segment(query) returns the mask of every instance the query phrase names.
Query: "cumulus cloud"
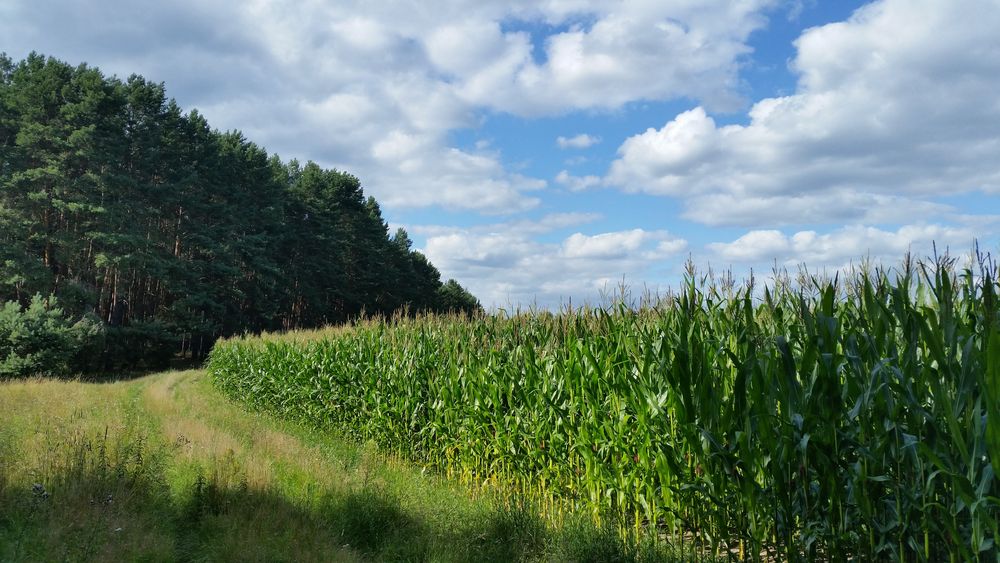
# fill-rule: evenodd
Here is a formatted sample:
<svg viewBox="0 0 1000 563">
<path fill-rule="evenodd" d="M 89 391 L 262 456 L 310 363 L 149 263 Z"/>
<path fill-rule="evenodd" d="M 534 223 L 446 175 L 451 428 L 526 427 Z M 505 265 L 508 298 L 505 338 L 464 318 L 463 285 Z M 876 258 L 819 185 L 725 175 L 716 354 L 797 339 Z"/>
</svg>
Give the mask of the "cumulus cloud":
<svg viewBox="0 0 1000 563">
<path fill-rule="evenodd" d="M 935 243 L 940 250 L 947 248 L 960 255 L 971 249 L 977 234 L 973 229 L 932 224 L 904 226 L 892 231 L 863 226 L 847 226 L 822 234 L 812 230 L 799 231 L 789 235 L 777 230 L 753 230 L 730 242 L 710 243 L 708 247 L 714 262 L 723 264 L 752 265 L 765 268 L 775 263 L 789 268 L 804 264 L 812 269 L 842 269 L 866 257 L 889 264 L 897 263 L 908 251 L 918 256 L 929 255 Z"/>
<path fill-rule="evenodd" d="M 665 231 L 646 231 L 641 228 L 625 231 L 603 233 L 591 236 L 575 233 L 567 238 L 562 244 L 561 255 L 573 259 L 624 259 L 635 256 L 651 260 L 657 260 L 681 251 L 686 247 L 686 241 L 672 237 Z"/>
<path fill-rule="evenodd" d="M 567 28 L 547 36 L 543 53 L 535 53 L 530 37 L 525 32 L 505 32 L 496 17 L 484 22 L 464 13 L 460 25 L 447 24 L 432 32 L 427 42 L 430 57 L 439 70 L 450 75 L 462 98 L 474 104 L 526 116 L 560 113 L 571 109 L 614 108 L 633 100 L 693 97 L 715 108 L 734 109 L 743 103 L 738 93 L 740 60 L 751 51 L 745 43 L 750 34 L 767 23 L 761 12 L 777 3 L 771 0 L 687 2 L 670 3 L 642 0 L 617 3 L 589 2 L 507 3 L 507 16 L 524 21 L 534 18 Z M 474 56 L 454 52 L 465 49 L 475 54 L 476 63 L 469 62 Z"/>
<path fill-rule="evenodd" d="M 598 186 L 602 184 L 602 179 L 598 176 L 594 175 L 580 176 L 575 176 L 571 174 L 566 170 L 561 170 L 554 179 L 559 184 L 565 186 L 571 191 L 577 192 L 586 190 Z"/>
<path fill-rule="evenodd" d="M 1000 102 L 1000 10 L 994 0 L 878 0 L 857 11 L 849 20 L 807 30 L 801 35 L 791 67 L 800 79 L 793 95 L 759 100 L 739 125 L 727 125 L 718 112 L 743 109 L 739 71 L 751 53 L 747 41 L 777 5 L 791 6 L 790 17 L 802 3 L 767 0 L 664 2 L 660 0 L 448 0 L 429 4 L 409 0 L 284 3 L 277 0 L 149 2 L 78 0 L 0 2 L 0 38 L 15 59 L 34 49 L 75 63 L 85 61 L 124 78 L 135 71 L 165 84 L 184 107 L 201 109 L 215 127 L 241 129 L 250 138 L 287 158 L 309 159 L 353 172 L 388 209 L 430 206 L 498 215 L 542 208 L 548 182 L 519 172 L 487 141 L 462 149 L 452 140 L 454 130 L 478 127 L 493 111 L 528 117 L 617 110 L 642 100 L 690 99 L 694 108 L 625 140 L 605 175 L 575 175 L 564 169 L 550 180 L 565 191 L 578 192 L 608 185 L 683 201 L 685 218 L 707 225 L 745 227 L 745 236 L 691 249 L 697 259 L 751 265 L 776 259 L 785 264 L 838 265 L 869 252 L 895 260 L 912 244 L 968 244 L 973 236 L 996 231 L 996 223 L 984 215 L 962 216 L 936 196 L 977 191 L 1000 194 Z M 691 244 L 656 227 L 605 232 L 582 227 L 597 220 L 595 215 L 570 213 L 473 227 L 409 226 L 427 238 L 426 252 L 445 275 L 459 278 L 490 304 L 594 295 L 604 283 L 664 279 Z M 586 149 L 600 139 L 582 133 L 555 139 L 561 149 Z M 580 157 L 566 160 L 567 168 L 583 162 Z"/>
<path fill-rule="evenodd" d="M 738 105 L 738 66 L 749 50 L 745 39 L 766 23 L 762 13 L 777 0 L 689 2 L 668 3 L 640 0 L 611 4 L 594 0 L 450 0 L 429 5 L 411 0 L 326 2 L 308 0 L 291 6 L 278 0 L 150 3 L 119 0 L 58 0 L 40 3 L 16 0 L 3 3 L 0 34 L 12 56 L 21 57 L 33 48 L 75 63 L 84 61 L 124 77 L 136 72 L 166 85 L 185 107 L 198 107 L 216 127 L 239 129 L 274 152 L 348 169 L 363 179 L 368 190 L 389 206 L 440 206 L 496 213 L 515 212 L 534 207 L 544 182 L 512 172 L 500 153 L 455 148 L 450 142 L 449 131 L 476 125 L 482 111 L 502 111 L 524 116 L 553 115 L 589 108 L 616 108 L 631 101 L 688 96 L 715 108 Z M 580 147 L 597 139 L 583 136 L 567 140 Z M 520 29 L 536 29 L 540 40 Z"/>
<path fill-rule="evenodd" d="M 556 142 L 557 146 L 562 149 L 583 149 L 588 148 L 600 142 L 600 137 L 590 135 L 582 133 L 572 137 L 558 136 Z"/>
<path fill-rule="evenodd" d="M 651 129 L 625 140 L 605 180 L 625 190 L 680 197 L 687 205 L 687 217 L 706 224 L 753 226 L 843 222 L 845 218 L 874 223 L 911 221 L 951 210 L 931 200 L 937 195 L 976 191 L 1000 193 L 1000 169 L 994 156 L 1000 151 L 1000 104 L 996 102 L 1000 79 L 1000 9 L 994 0 L 933 1 L 882 0 L 860 8 L 846 21 L 809 29 L 796 41 L 797 55 L 791 64 L 800 77 L 795 95 L 761 100 L 751 108 L 747 125 L 719 125 L 702 106 L 682 113 L 659 129 Z"/>
<path fill-rule="evenodd" d="M 408 189 L 391 190 L 382 199 L 386 205 L 405 207 L 418 207 L 426 205 L 427 190 L 413 183 L 417 181 L 433 181 L 434 198 L 437 205 L 453 209 L 472 209 L 482 213 L 495 215 L 530 209 L 538 204 L 539 199 L 526 194 L 544 188 L 547 182 L 507 171 L 500 163 L 497 155 L 489 153 L 471 153 L 454 148 L 442 147 L 432 137 L 409 134 L 395 130 L 374 143 L 371 150 L 372 166 L 367 176 L 368 181 L 376 185 L 408 186 Z"/>
<path fill-rule="evenodd" d="M 540 242 L 538 235 L 562 230 L 595 220 L 597 216 L 582 214 L 561 214 L 546 217 L 539 221 L 521 221 L 466 228 L 415 226 L 411 230 L 428 236 L 424 252 L 445 276 L 460 279 L 488 306 L 536 303 L 545 306 L 558 306 L 570 299 L 599 301 L 603 291 L 613 289 L 617 283 L 665 282 L 668 276 L 663 272 L 676 270 L 687 247 L 686 241 L 667 232 L 638 229 L 590 234 L 577 231 L 554 242 Z"/>
</svg>

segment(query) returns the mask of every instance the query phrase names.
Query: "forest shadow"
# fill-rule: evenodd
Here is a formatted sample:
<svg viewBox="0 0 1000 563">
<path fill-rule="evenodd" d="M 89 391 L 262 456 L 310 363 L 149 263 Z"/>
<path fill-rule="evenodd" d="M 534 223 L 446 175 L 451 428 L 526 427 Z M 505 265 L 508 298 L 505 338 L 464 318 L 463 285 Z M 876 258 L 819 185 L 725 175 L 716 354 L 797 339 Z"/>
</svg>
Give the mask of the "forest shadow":
<svg viewBox="0 0 1000 563">
<path fill-rule="evenodd" d="M 0 560 L 7 562 L 62 561 L 207 561 L 230 562 L 413 561 L 491 562 L 552 560 L 585 562 L 659 560 L 625 545 L 614 532 L 578 523 L 555 535 L 529 506 L 500 507 L 478 518 L 445 529 L 412 516 L 393 495 L 377 488 L 365 488 L 340 495 L 326 495 L 305 508 L 274 491 L 262 491 L 200 477 L 181 494 L 172 496 L 165 482 L 150 475 L 114 471 L 54 475 L 47 483 L 5 483 L 0 492 Z"/>
<path fill-rule="evenodd" d="M 184 371 L 201 369 L 205 364 L 205 360 L 178 356 L 163 364 L 158 364 L 146 367 L 127 367 L 109 368 L 96 371 L 80 373 L 70 376 L 56 378 L 64 380 L 73 380 L 91 384 L 109 384 L 132 381 L 167 371 Z"/>
<path fill-rule="evenodd" d="M 0 466 L 0 560 L 12 562 L 45 561 L 419 561 L 514 561 L 542 559 L 549 537 L 544 522 L 528 507 L 500 508 L 468 521 L 454 521 L 445 526 L 414 515 L 394 494 L 372 484 L 351 490 L 324 493 L 309 501 L 294 502 L 276 490 L 255 490 L 237 475 L 216 471 L 198 474 L 182 488 L 168 485 L 160 460 L 136 450 L 121 455 L 111 454 L 97 442 L 32 473 L 31 482 L 11 482 Z"/>
</svg>

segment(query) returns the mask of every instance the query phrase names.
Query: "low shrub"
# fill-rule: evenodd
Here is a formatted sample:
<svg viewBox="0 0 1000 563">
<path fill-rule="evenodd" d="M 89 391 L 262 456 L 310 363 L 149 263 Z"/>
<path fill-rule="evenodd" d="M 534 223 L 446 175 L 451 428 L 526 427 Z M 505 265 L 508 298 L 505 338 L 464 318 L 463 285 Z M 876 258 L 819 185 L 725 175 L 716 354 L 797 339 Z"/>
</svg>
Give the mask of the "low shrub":
<svg viewBox="0 0 1000 563">
<path fill-rule="evenodd" d="M 56 298 L 36 295 L 26 307 L 16 302 L 7 302 L 0 305 L 0 379 L 5 379 L 38 375 L 51 376 L 65 376 L 74 372 L 79 364 L 78 353 L 100 336 L 101 331 L 99 323 L 88 318 L 75 321 L 67 316 L 58 305 Z"/>
</svg>

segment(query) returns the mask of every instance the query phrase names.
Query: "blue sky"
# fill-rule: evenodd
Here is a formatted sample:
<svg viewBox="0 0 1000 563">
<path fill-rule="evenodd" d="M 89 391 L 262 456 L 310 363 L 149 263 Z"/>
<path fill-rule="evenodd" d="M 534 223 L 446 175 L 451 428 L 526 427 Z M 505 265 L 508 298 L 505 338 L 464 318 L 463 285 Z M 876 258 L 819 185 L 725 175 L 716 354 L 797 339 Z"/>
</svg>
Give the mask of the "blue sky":
<svg viewBox="0 0 1000 563">
<path fill-rule="evenodd" d="M 602 289 L 620 283 L 662 291 L 677 283 L 688 257 L 703 268 L 769 272 L 774 264 L 834 272 L 867 257 L 894 265 L 907 250 L 926 255 L 934 244 L 965 254 L 976 239 L 986 250 L 1000 251 L 1000 103 L 1000 8 L 994 0 L 879 0 L 871 2 L 800 0 L 629 0 L 612 2 L 588 0 L 312 1 L 240 0 L 157 2 L 124 0 L 15 0 L 0 5 L 0 50 L 20 59 L 33 50 L 124 77 L 134 72 L 159 82 L 187 109 L 198 108 L 217 129 L 238 129 L 273 153 L 352 171 L 379 200 L 392 227 L 403 226 L 446 277 L 457 278 L 490 306 L 596 300 Z"/>
</svg>

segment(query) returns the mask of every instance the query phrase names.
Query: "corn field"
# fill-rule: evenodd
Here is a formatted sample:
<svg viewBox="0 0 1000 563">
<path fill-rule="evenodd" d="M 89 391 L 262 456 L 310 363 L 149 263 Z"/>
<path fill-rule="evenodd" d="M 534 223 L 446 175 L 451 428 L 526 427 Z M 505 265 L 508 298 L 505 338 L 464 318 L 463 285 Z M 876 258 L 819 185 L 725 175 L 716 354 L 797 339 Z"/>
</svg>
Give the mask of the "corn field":
<svg viewBox="0 0 1000 563">
<path fill-rule="evenodd" d="M 208 364 L 216 386 L 248 406 L 334 429 L 449 472 L 486 479 L 516 491 L 531 488 L 557 506 L 627 522 L 628 530 L 669 542 L 691 557 L 713 559 L 988 561 L 1000 560 L 1000 489 L 990 460 L 1000 459 L 1000 311 L 996 270 L 986 258 L 961 271 L 946 257 L 922 263 L 906 262 L 898 269 L 865 269 L 846 278 L 738 286 L 690 273 L 681 289 L 652 306 L 617 305 L 557 313 L 496 314 L 474 318 L 424 317 L 361 322 L 350 328 L 315 334 L 234 339 L 218 343 Z"/>
</svg>

